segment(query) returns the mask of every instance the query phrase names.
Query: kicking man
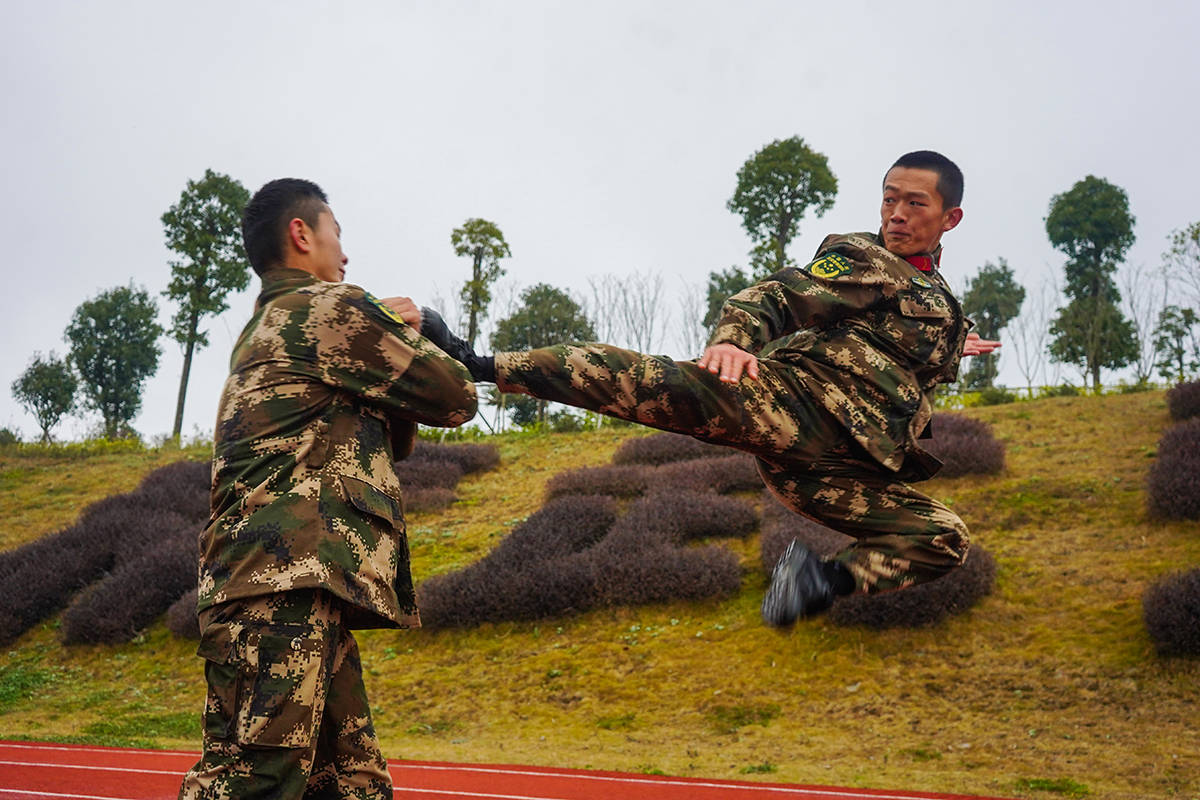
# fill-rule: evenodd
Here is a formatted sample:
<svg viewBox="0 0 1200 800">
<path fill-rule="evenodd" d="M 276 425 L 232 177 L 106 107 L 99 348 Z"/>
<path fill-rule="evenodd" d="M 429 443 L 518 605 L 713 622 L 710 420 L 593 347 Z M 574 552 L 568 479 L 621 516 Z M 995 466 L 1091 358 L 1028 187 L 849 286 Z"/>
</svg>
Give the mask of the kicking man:
<svg viewBox="0 0 1200 800">
<path fill-rule="evenodd" d="M 961 356 L 989 353 L 1000 345 L 967 332 L 970 325 L 940 272 L 941 237 L 961 222 L 962 172 L 942 154 L 920 150 L 899 158 L 884 175 L 880 231 L 827 236 L 810 264 L 786 269 L 731 297 L 701 359 L 680 362 L 601 344 L 566 344 L 529 351 L 479 356 L 425 308 L 423 333 L 467 366 L 476 380 L 495 382 L 502 391 L 524 393 L 742 450 L 755 456 L 765 484 L 790 508 L 857 540 L 828 560 L 819 560 L 798 542 L 792 542 L 776 565 L 761 608 L 766 623 L 781 627 L 828 608 L 836 595 L 894 590 L 934 579 L 964 563 L 969 543 L 966 525 L 951 510 L 909 484 L 933 476 L 941 463 L 917 444 L 928 433 L 936 385 L 955 380 Z"/>
</svg>

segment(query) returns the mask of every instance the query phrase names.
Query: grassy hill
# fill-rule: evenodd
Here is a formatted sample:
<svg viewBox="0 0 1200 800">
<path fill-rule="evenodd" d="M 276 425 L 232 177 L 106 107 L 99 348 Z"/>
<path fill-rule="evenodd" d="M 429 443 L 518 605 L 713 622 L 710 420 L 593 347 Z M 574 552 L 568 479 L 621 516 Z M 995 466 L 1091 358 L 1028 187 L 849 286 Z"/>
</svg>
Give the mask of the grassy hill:
<svg viewBox="0 0 1200 800">
<path fill-rule="evenodd" d="M 997 590 L 973 611 L 932 628 L 877 632 L 812 621 L 784 635 L 762 626 L 757 608 L 765 582 L 758 560 L 758 539 L 723 541 L 740 554 L 745 570 L 742 592 L 726 601 L 610 610 L 535 623 L 489 625 L 469 631 L 363 632 L 359 637 L 378 729 L 387 755 L 394 758 L 540 764 L 700 776 L 1023 797 L 1200 798 L 1200 660 L 1157 658 L 1142 623 L 1140 598 L 1146 586 L 1168 570 L 1200 565 L 1200 524 L 1150 521 L 1144 511 L 1144 477 L 1168 418 L 1162 392 L 1100 397 L 1059 398 L 972 410 L 1009 446 L 1003 475 L 931 481 L 928 488 L 958 511 L 998 563 Z M 30 632 L 0 656 L 0 733 L 3 737 L 196 748 L 203 682 L 193 643 L 175 639 L 158 623 L 132 644 L 116 647 L 62 647 L 52 621 Z M 417 580 L 478 560 L 516 523 L 541 506 L 544 482 L 565 468 L 606 463 L 620 442 L 640 429 L 608 428 L 589 433 L 501 437 L 502 466 L 459 484 L 461 501 L 443 512 L 411 516 L 409 528 Z M 141 475 L 166 460 L 203 453 L 117 454 L 62 461 L 0 455 L 0 546 L 9 547 L 67 524 L 84 505 L 108 493 L 131 490 Z"/>
</svg>

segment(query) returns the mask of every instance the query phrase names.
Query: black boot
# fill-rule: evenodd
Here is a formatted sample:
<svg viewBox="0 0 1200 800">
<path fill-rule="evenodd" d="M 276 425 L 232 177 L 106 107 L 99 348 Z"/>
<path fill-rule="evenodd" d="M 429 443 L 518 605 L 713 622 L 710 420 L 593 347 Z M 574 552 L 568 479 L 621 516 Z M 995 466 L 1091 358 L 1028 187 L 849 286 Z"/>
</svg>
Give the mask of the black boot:
<svg viewBox="0 0 1200 800">
<path fill-rule="evenodd" d="M 836 592 L 827 574 L 826 564 L 817 557 L 797 540 L 793 540 L 778 561 L 773 571 L 770 584 L 764 596 L 761 611 L 764 622 L 775 627 L 787 627 L 797 619 L 823 612 L 832 605 Z"/>
<path fill-rule="evenodd" d="M 475 353 L 470 344 L 452 333 L 439 313 L 427 307 L 421 307 L 421 334 L 430 340 L 448 355 L 466 366 L 475 381 L 496 382 L 494 358 L 490 356 L 481 356 Z"/>
</svg>

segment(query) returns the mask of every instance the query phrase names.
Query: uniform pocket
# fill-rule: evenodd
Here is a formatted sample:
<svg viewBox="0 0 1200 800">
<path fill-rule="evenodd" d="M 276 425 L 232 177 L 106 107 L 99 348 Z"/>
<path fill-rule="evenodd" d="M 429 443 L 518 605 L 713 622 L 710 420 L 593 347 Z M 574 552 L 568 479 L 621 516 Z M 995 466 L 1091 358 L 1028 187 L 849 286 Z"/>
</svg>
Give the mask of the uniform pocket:
<svg viewBox="0 0 1200 800">
<path fill-rule="evenodd" d="M 897 300 L 900 313 L 907 317 L 947 320 L 952 317 L 952 312 L 949 306 L 941 296 L 931 292 L 920 293 L 907 291 L 897 292 Z"/>
<path fill-rule="evenodd" d="M 291 748 L 305 748 L 311 744 L 317 724 L 319 709 L 323 707 L 322 658 L 322 640 L 308 635 L 292 636 L 253 632 L 246 636 L 244 648 L 244 684 L 237 702 L 236 737 L 239 744 Z"/>
<path fill-rule="evenodd" d="M 196 654 L 205 659 L 205 674 L 207 686 L 207 694 L 203 720 L 203 730 L 206 739 L 228 740 L 232 736 L 242 675 L 237 664 L 231 662 L 233 648 L 231 627 L 226 624 L 210 624 L 204 629 Z"/>
<path fill-rule="evenodd" d="M 361 512 L 381 518 L 395 527 L 402 527 L 404 518 L 402 505 L 399 499 L 393 497 L 377 487 L 363 480 L 342 474 L 340 480 L 349 502 Z"/>
</svg>

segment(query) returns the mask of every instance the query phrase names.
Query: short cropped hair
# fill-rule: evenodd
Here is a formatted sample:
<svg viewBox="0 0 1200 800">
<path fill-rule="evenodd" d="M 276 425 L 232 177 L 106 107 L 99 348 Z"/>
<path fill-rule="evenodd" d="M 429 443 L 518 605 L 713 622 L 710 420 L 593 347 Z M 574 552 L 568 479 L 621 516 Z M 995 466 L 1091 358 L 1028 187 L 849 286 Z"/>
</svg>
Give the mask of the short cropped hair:
<svg viewBox="0 0 1200 800">
<path fill-rule="evenodd" d="M 251 265 L 257 274 L 262 275 L 266 270 L 283 262 L 288 223 L 296 217 L 315 229 L 321 211 L 326 207 L 328 200 L 321 188 L 311 181 L 293 178 L 284 178 L 268 182 L 257 191 L 246 206 L 243 214 L 242 227 L 244 246 Z"/>
<path fill-rule="evenodd" d="M 955 163 L 943 155 L 934 151 L 922 150 L 908 153 L 900 157 L 888 171 L 897 167 L 901 167 L 930 170 L 938 174 L 937 191 L 942 197 L 945 209 L 955 208 L 961 205 L 964 187 L 963 173 Z"/>
</svg>

